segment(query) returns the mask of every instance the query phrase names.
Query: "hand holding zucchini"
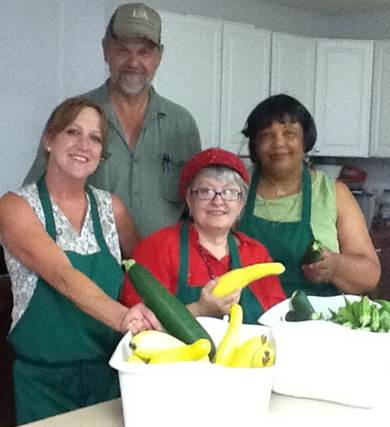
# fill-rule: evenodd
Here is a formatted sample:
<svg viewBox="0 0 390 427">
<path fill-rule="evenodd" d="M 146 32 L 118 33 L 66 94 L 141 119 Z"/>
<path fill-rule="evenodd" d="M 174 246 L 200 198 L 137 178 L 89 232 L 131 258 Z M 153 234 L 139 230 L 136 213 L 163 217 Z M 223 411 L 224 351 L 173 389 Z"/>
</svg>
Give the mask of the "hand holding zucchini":
<svg viewBox="0 0 390 427">
<path fill-rule="evenodd" d="M 166 331 L 170 334 L 187 344 L 191 344 L 201 338 L 204 338 L 211 343 L 210 357 L 213 357 L 215 353 L 215 346 L 210 336 L 207 332 L 182 302 L 171 293 L 152 275 L 148 269 L 132 260 L 127 260 L 122 263 L 135 289 L 147 307 L 152 310 L 159 320 Z"/>
<path fill-rule="evenodd" d="M 239 289 L 243 288 L 253 281 L 258 280 L 264 277 L 272 275 L 279 275 L 285 271 L 283 264 L 276 262 L 270 262 L 266 263 L 261 263 L 255 264 L 245 267 L 234 269 L 226 273 L 218 278 L 217 283 L 213 289 L 212 294 L 218 297 L 224 297 Z"/>
</svg>

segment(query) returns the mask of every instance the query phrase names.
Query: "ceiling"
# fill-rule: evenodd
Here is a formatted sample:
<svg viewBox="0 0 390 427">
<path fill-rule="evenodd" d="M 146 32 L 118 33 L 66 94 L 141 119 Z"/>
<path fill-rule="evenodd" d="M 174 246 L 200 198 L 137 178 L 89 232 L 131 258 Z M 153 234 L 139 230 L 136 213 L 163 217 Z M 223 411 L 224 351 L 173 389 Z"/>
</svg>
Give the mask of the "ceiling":
<svg viewBox="0 0 390 427">
<path fill-rule="evenodd" d="M 359 13 L 364 12 L 373 13 L 377 12 L 390 11 L 390 0 L 266 0 L 270 2 L 295 8 L 319 12 L 319 13 L 332 14 Z"/>
</svg>

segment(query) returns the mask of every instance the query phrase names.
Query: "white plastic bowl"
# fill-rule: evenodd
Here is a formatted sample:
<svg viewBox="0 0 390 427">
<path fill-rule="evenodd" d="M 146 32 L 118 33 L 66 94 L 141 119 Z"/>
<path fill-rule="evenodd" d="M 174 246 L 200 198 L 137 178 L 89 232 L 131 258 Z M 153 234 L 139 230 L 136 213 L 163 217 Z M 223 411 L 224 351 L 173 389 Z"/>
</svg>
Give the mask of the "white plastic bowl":
<svg viewBox="0 0 390 427">
<path fill-rule="evenodd" d="M 271 327 L 277 346 L 277 361 L 273 391 L 277 393 L 299 397 L 313 398 L 366 408 L 381 406 L 388 400 L 388 385 L 390 381 L 390 333 L 376 333 L 359 330 L 353 330 L 329 321 L 315 321 L 287 322 L 283 320 L 289 308 L 289 300 L 285 300 L 264 313 L 259 319 L 260 323 Z M 320 311 L 329 317 L 329 307 L 336 311 L 341 305 L 345 305 L 343 296 L 327 297 L 308 297 L 316 311 Z M 351 301 L 361 298 L 353 295 L 345 295 Z"/>
<path fill-rule="evenodd" d="M 205 362 L 184 362 L 160 365 L 145 365 L 125 362 L 131 352 L 129 345 L 132 336 L 129 331 L 121 340 L 109 362 L 112 367 L 118 370 L 120 383 L 125 427 L 155 427 L 159 425 L 173 427 L 221 426 L 234 427 L 238 425 L 256 426 L 262 424 L 268 411 L 274 375 L 274 367 L 256 369 L 252 368 L 228 368 Z M 217 345 L 227 328 L 227 322 L 213 318 L 203 317 L 198 319 L 207 330 Z M 270 335 L 270 328 L 258 325 L 242 325 L 241 341 L 255 335 Z"/>
</svg>

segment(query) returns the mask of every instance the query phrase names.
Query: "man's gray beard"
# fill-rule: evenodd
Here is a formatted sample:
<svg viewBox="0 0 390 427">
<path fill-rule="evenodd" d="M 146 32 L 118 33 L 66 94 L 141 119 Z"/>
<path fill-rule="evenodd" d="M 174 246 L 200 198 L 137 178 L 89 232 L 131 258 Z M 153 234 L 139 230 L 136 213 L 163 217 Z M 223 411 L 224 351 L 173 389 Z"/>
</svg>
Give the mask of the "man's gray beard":
<svg viewBox="0 0 390 427">
<path fill-rule="evenodd" d="M 119 77 L 117 81 L 117 86 L 125 95 L 129 96 L 133 96 L 137 95 L 150 88 L 151 84 L 151 79 L 147 79 L 144 75 L 124 73 L 122 73 Z"/>
</svg>

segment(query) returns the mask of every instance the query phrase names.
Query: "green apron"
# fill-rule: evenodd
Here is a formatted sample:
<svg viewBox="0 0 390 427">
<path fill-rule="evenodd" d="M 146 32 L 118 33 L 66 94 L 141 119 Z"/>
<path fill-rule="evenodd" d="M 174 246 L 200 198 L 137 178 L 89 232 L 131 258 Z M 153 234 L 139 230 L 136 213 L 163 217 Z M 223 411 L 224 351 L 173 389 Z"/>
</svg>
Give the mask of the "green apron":
<svg viewBox="0 0 390 427">
<path fill-rule="evenodd" d="M 308 168 L 304 166 L 302 178 L 302 206 L 301 221 L 297 222 L 279 222 L 271 221 L 258 217 L 253 214 L 254 210 L 258 183 L 260 178 L 257 171 L 253 172 L 248 198 L 241 221 L 240 220 L 239 229 L 246 234 L 264 244 L 269 251 L 273 260 L 283 263 L 287 269 L 280 277 L 282 286 L 287 296 L 291 296 L 294 290 L 298 288 L 304 290 L 307 294 L 312 295 L 327 296 L 340 294 L 338 290 L 333 284 L 327 283 L 313 283 L 307 280 L 303 274 L 301 268 L 301 259 L 307 247 L 313 239 L 313 234 L 310 222 L 311 218 L 311 177 Z"/>
<path fill-rule="evenodd" d="M 120 338 L 118 333 L 80 310 L 67 298 L 45 282 L 42 278 L 38 278 L 34 293 L 24 314 L 10 334 L 10 340 L 15 352 L 14 379 L 16 414 L 18 424 L 30 422 L 82 407 L 118 397 L 119 393 L 117 373 L 107 363 Z M 65 252 L 74 268 L 82 272 L 95 282 L 107 294 L 114 299 L 118 299 L 123 276 L 121 267 L 109 251 L 104 239 L 95 198 L 89 187 L 87 191 L 90 203 L 94 232 L 100 251 L 90 255 L 81 255 L 71 251 Z M 56 231 L 53 213 L 49 195 L 43 177 L 38 183 L 38 190 L 45 217 L 47 233 L 56 241 Z"/>
<path fill-rule="evenodd" d="M 200 297 L 203 285 L 189 286 L 187 282 L 189 266 L 189 222 L 183 222 L 180 229 L 180 245 L 179 252 L 180 256 L 179 263 L 179 270 L 177 290 L 177 296 L 180 301 L 185 304 L 190 304 L 198 301 Z M 256 324 L 259 317 L 263 312 L 263 309 L 260 303 L 252 292 L 249 287 L 246 287 L 242 290 L 239 304 L 243 307 L 244 317 L 243 321 L 246 323 Z M 241 263 L 236 242 L 232 233 L 229 233 L 228 238 L 228 243 L 230 255 L 230 269 L 241 268 Z"/>
</svg>

